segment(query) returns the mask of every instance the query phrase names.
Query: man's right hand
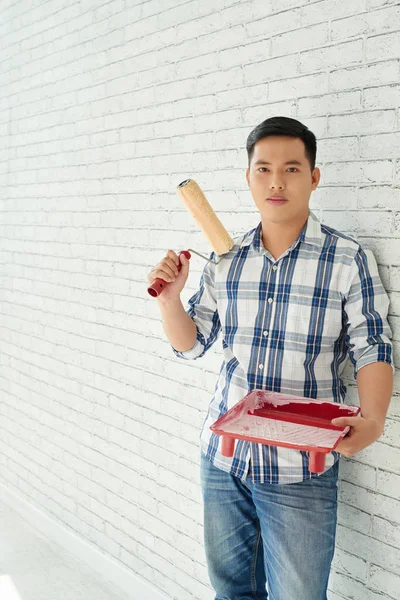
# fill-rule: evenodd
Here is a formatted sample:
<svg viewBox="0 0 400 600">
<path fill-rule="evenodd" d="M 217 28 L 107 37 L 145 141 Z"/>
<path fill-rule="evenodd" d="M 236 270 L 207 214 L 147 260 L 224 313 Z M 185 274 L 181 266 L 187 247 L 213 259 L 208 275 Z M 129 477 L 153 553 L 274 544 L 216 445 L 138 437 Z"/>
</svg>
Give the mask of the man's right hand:
<svg viewBox="0 0 400 600">
<path fill-rule="evenodd" d="M 188 277 L 189 271 L 189 261 L 183 253 L 179 256 L 172 250 L 168 250 L 166 255 L 164 257 L 150 272 L 147 277 L 150 284 L 155 278 L 161 278 L 169 284 L 157 298 L 160 303 L 165 303 L 179 298 L 181 292 L 184 287 Z M 181 263 L 182 267 L 179 273 L 177 266 Z"/>
</svg>

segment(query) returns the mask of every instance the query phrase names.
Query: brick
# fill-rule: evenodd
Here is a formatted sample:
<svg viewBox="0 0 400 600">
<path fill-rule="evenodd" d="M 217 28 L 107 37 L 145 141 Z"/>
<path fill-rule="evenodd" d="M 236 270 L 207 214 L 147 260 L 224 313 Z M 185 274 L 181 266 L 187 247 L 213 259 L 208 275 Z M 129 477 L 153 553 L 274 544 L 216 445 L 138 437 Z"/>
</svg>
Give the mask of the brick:
<svg viewBox="0 0 400 600">
<path fill-rule="evenodd" d="M 390 110 L 384 111 L 365 111 L 362 113 L 355 113 L 350 115 L 328 116 L 328 129 L 329 135 L 335 136 L 356 134 L 365 134 L 380 133 L 384 131 L 392 131 L 395 123 L 395 111 Z"/>
<path fill-rule="evenodd" d="M 361 96 L 360 91 L 355 91 L 346 92 L 317 96 L 313 96 L 299 99 L 298 104 L 298 117 L 322 115 L 333 113 L 337 114 L 342 112 L 355 111 L 361 107 Z"/>
<path fill-rule="evenodd" d="M 340 461 L 340 478 L 344 481 L 350 482 L 352 484 L 361 486 L 362 488 L 374 490 L 376 489 L 376 468 L 360 463 L 355 456 L 354 458 Z"/>
<path fill-rule="evenodd" d="M 195 132 L 200 132 L 212 130 L 226 129 L 230 129 L 241 125 L 241 114 L 239 110 L 225 110 L 227 111 L 216 112 L 210 115 L 199 116 L 194 118 L 194 126 Z"/>
<path fill-rule="evenodd" d="M 334 570 L 350 576 L 362 581 L 365 581 L 367 576 L 368 566 L 367 562 L 364 560 L 339 548 L 337 548 L 335 552 L 334 561 L 332 567 Z"/>
<path fill-rule="evenodd" d="M 218 55 L 214 52 L 205 56 L 197 56 L 184 60 L 180 62 L 176 65 L 176 75 L 177 79 L 185 79 L 190 77 L 194 78 L 210 71 L 210 65 L 216 64 Z M 186 90 L 186 83 L 185 86 L 180 86 L 182 90 Z"/>
<path fill-rule="evenodd" d="M 328 163 L 325 167 L 325 182 L 338 184 L 369 183 L 379 183 L 383 184 L 392 182 L 392 175 L 393 167 L 391 162 L 387 160 L 380 160 L 378 161 L 356 161 L 345 163 Z"/>
<path fill-rule="evenodd" d="M 391 573 L 386 570 L 379 567 L 375 565 L 371 565 L 370 572 L 370 587 L 375 590 L 382 598 L 382 593 L 392 598 L 397 598 L 400 587 L 400 576 L 396 573 Z"/>
<path fill-rule="evenodd" d="M 318 140 L 318 161 L 322 162 L 336 160 L 353 160 L 359 158 L 358 141 L 356 137 L 341 137 L 336 139 L 328 138 L 330 139 L 323 139 Z"/>
<path fill-rule="evenodd" d="M 383 232 L 387 234 L 391 233 L 393 229 L 393 221 L 392 214 L 388 212 L 372 212 L 367 214 L 364 219 L 360 219 L 360 211 L 352 211 L 348 210 L 345 214 L 343 211 L 334 211 L 329 210 L 329 219 L 331 226 L 344 233 L 346 232 L 352 236 L 358 238 L 362 236 L 372 236 Z"/>
<path fill-rule="evenodd" d="M 239 65 L 257 62 L 267 59 L 270 54 L 270 47 L 269 40 L 263 40 L 251 44 L 247 44 L 219 52 L 218 59 L 218 66 L 224 70 Z"/>
<path fill-rule="evenodd" d="M 358 581 L 351 577 L 337 573 L 335 573 L 332 578 L 332 589 L 340 593 L 346 590 L 346 597 L 355 600 L 381 600 L 381 594 L 376 594 L 366 587 L 365 583 Z"/>
<path fill-rule="evenodd" d="M 281 10 L 278 14 L 274 14 L 274 7 L 269 3 L 261 0 L 257 0 L 252 3 L 252 20 L 246 24 L 246 32 L 251 37 L 256 37 L 261 36 L 264 38 L 278 34 L 287 30 L 294 29 L 301 26 L 301 8 L 294 8 L 286 12 L 283 6 L 279 4 Z"/>
<path fill-rule="evenodd" d="M 349 41 L 342 44 L 305 51 L 300 54 L 300 63 L 299 67 L 301 72 L 306 72 L 329 68 L 336 68 L 340 66 L 347 65 L 354 63 L 361 62 L 362 58 L 363 44 L 362 40 Z"/>
<path fill-rule="evenodd" d="M 220 11 L 220 19 L 222 28 L 229 30 L 229 28 L 238 24 L 242 24 L 243 22 L 247 21 L 252 12 L 252 1 L 244 2 L 242 1 L 231 6 L 224 8 Z"/>
<path fill-rule="evenodd" d="M 331 40 L 337 40 L 364 34 L 369 35 L 379 33 L 383 30 L 386 31 L 393 29 L 398 29 L 398 25 L 400 17 L 400 8 L 396 7 L 389 7 L 378 10 L 366 12 L 342 19 L 333 20 L 331 24 Z"/>
<path fill-rule="evenodd" d="M 398 547 L 400 544 L 400 525 L 384 519 L 377 517 L 373 517 L 372 528 L 372 533 L 373 537 L 386 543 L 392 546 Z"/>
<path fill-rule="evenodd" d="M 367 109 L 373 109 L 396 108 L 400 103 L 400 89 L 398 85 L 387 85 L 389 86 L 373 87 L 364 89 L 364 107 Z"/>
<path fill-rule="evenodd" d="M 366 60 L 385 60 L 398 57 L 398 46 L 399 32 L 395 32 L 391 33 L 383 34 L 372 37 L 366 39 Z"/>
<path fill-rule="evenodd" d="M 294 49 L 298 52 L 304 50 L 321 46 L 328 41 L 328 23 L 320 23 L 322 24 L 313 25 L 309 27 L 287 32 L 276 36 L 272 37 L 272 54 L 276 56 L 288 54 L 288 49 Z"/>
<path fill-rule="evenodd" d="M 341 501 L 338 508 L 338 523 L 343 526 L 349 527 L 350 529 L 354 529 L 363 533 L 368 534 L 371 532 L 371 516 L 367 513 L 363 511 L 357 509 L 343 502 L 343 498 L 341 495 L 340 499 Z"/>
<path fill-rule="evenodd" d="M 365 463 L 374 466 L 397 473 L 400 472 L 399 462 L 400 454 L 400 450 L 377 441 L 373 444 L 362 451 L 359 455 Z M 394 323 L 397 317 L 390 317 L 389 321 L 394 332 L 394 338 L 396 340 L 397 326 L 395 330 Z M 398 317 L 397 322 L 398 324 Z"/>
<path fill-rule="evenodd" d="M 341 488 L 341 497 L 342 501 L 351 506 L 363 511 L 368 515 L 372 513 L 377 516 L 388 518 L 390 514 L 395 522 L 400 522 L 400 518 L 394 516 L 394 511 L 398 510 L 400 503 L 398 500 L 385 496 L 371 490 L 367 490 L 348 482 L 343 482 Z"/>
<path fill-rule="evenodd" d="M 358 204 L 359 208 L 368 210 L 369 209 L 396 209 L 400 204 L 400 190 L 392 187 L 378 185 L 380 186 L 360 187 L 358 193 Z M 363 143 L 363 138 L 361 138 L 361 147 Z"/>
<path fill-rule="evenodd" d="M 188 21 L 174 26 L 167 30 L 171 32 L 170 44 L 176 40 L 178 42 L 184 40 L 198 37 L 198 41 L 204 36 L 208 36 L 214 32 L 221 29 L 221 17 L 220 13 L 211 12 L 210 14 L 197 18 L 189 20 Z M 153 34 L 157 39 L 160 35 L 160 32 Z M 199 31 L 201 35 L 199 37 Z"/>
<path fill-rule="evenodd" d="M 373 9 L 377 8 L 391 4 L 395 4 L 397 0 L 367 0 L 367 4 L 366 5 L 367 9 Z"/>
<path fill-rule="evenodd" d="M 267 107 L 263 104 L 246 109 L 243 110 L 242 117 L 242 122 L 251 128 L 256 123 L 264 121 L 270 115 L 276 115 L 283 114 L 286 116 L 296 117 L 296 108 L 294 99 L 284 102 L 268 103 Z M 243 162 L 243 167 L 247 168 L 248 164 L 247 159 L 247 152 L 245 162 Z"/>
<path fill-rule="evenodd" d="M 334 70 L 330 73 L 330 85 L 332 91 L 347 89 L 355 89 L 360 87 L 373 86 L 380 86 L 392 83 L 397 83 L 399 76 L 399 65 L 396 60 L 369 64 L 366 65 Z"/>
<path fill-rule="evenodd" d="M 188 3 L 180 4 L 168 10 L 161 12 L 157 17 L 160 23 L 159 29 L 163 29 L 171 26 L 175 26 L 190 20 L 193 14 L 194 9 L 196 4 L 195 2 L 190 2 Z"/>
<path fill-rule="evenodd" d="M 398 572 L 400 557 L 400 550 L 383 543 L 359 532 L 345 528 L 338 524 L 337 533 L 337 547 L 341 548 L 346 551 L 359 557 L 360 558 L 393 572 Z"/>
<path fill-rule="evenodd" d="M 284 76 L 286 78 L 295 77 L 298 73 L 298 66 L 299 60 L 298 56 L 293 55 L 288 65 L 287 57 L 278 57 L 266 58 L 261 62 L 244 64 L 242 69 L 245 84 L 249 85 L 258 84 L 262 84 L 268 87 L 268 82 L 279 80 Z M 268 73 L 268 77 L 266 82 L 266 73 Z"/>
<path fill-rule="evenodd" d="M 335 0 L 323 0 L 314 5 L 308 3 L 302 6 L 301 11 L 302 17 L 301 24 L 306 27 L 312 25 L 317 20 L 325 20 L 328 14 L 330 19 L 333 19 L 354 14 L 358 14 L 364 12 L 366 8 L 365 4 L 367 0 L 354 0 L 353 2 L 344 4 Z"/>
<path fill-rule="evenodd" d="M 318 74 L 306 75 L 301 77 L 297 77 L 290 79 L 283 79 L 279 81 L 274 81 L 269 84 L 269 101 L 274 102 L 280 100 L 307 95 L 318 89 L 323 92 L 327 91 L 327 76 L 323 73 Z"/>
<path fill-rule="evenodd" d="M 237 88 L 234 96 L 231 91 L 219 92 L 217 95 L 217 100 L 218 108 L 223 109 L 237 107 L 238 99 L 242 99 L 244 106 L 246 98 L 246 102 L 249 99 L 251 104 L 264 102 L 267 96 L 267 84 L 262 84 L 258 85 L 254 85 L 250 87 Z"/>
<path fill-rule="evenodd" d="M 381 442 L 395 447 L 400 433 L 400 422 L 389 418 L 387 418 L 385 423 L 385 427 L 383 435 L 379 438 Z M 393 312 L 393 305 L 392 310 Z"/>
<path fill-rule="evenodd" d="M 248 41 L 244 25 L 241 24 L 234 27 L 230 27 L 229 29 L 223 29 L 223 34 L 220 30 L 197 37 L 198 54 L 200 55 L 215 51 L 219 51 L 234 47 L 235 46 L 244 44 Z M 203 28 L 198 31 L 204 32 Z"/>
<path fill-rule="evenodd" d="M 325 187 L 324 185 L 320 184 L 317 189 L 312 194 L 310 202 L 311 207 L 311 202 L 314 208 L 330 209 L 334 203 L 334 205 L 337 210 L 355 210 L 357 206 L 357 188 L 349 186 L 347 187 L 336 187 L 332 189 L 331 187 Z M 318 151 L 317 153 L 317 165 L 319 164 Z M 322 169 L 322 177 L 324 177 L 324 169 Z"/>
<path fill-rule="evenodd" d="M 227 70 L 221 71 L 217 70 L 211 71 L 203 75 L 198 76 L 195 85 L 195 95 L 204 94 L 204 90 L 211 90 L 215 93 L 222 90 L 233 89 L 237 87 L 241 87 L 243 84 L 243 71 L 241 65 Z"/>
</svg>

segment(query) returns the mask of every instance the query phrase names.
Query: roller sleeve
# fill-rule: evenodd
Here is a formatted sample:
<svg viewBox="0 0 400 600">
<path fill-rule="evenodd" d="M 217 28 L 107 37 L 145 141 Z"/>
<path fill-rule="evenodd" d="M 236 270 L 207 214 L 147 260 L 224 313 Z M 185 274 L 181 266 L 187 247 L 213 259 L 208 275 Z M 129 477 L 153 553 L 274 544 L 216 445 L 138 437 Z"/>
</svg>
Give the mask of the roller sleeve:
<svg viewBox="0 0 400 600">
<path fill-rule="evenodd" d="M 214 212 L 201 189 L 193 179 L 188 179 L 180 183 L 177 188 L 177 192 L 189 212 L 205 235 L 217 255 L 221 255 L 226 253 L 234 246 L 234 242 Z"/>
</svg>

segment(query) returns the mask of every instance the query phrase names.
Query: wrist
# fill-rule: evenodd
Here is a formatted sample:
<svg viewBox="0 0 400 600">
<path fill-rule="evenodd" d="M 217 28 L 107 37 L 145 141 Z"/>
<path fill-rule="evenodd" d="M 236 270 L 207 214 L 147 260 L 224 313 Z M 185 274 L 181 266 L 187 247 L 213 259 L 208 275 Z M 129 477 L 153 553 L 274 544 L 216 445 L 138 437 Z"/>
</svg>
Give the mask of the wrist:
<svg viewBox="0 0 400 600">
<path fill-rule="evenodd" d="M 385 419 L 381 419 L 373 417 L 367 417 L 363 415 L 362 414 L 363 417 L 375 425 L 376 430 L 379 435 L 382 435 L 384 431 L 385 421 Z"/>
<path fill-rule="evenodd" d="M 156 300 L 160 308 L 166 310 L 174 310 L 180 308 L 182 305 L 181 298 L 180 300 L 180 295 L 173 297 L 164 296 L 164 294 L 159 295 Z"/>
</svg>

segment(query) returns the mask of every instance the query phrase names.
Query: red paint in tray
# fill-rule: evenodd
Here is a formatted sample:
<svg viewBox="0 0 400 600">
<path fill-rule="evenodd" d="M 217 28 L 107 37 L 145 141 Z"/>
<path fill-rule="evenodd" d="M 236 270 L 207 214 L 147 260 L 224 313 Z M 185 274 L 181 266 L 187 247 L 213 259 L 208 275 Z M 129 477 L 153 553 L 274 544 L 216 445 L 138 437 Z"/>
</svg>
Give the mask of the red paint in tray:
<svg viewBox="0 0 400 600">
<path fill-rule="evenodd" d="M 210 428 L 215 433 L 222 436 L 222 455 L 231 457 L 234 453 L 235 439 L 240 439 L 252 442 L 309 451 L 309 468 L 310 472 L 320 473 L 324 471 L 326 454 L 334 450 L 339 443 L 348 432 L 350 427 L 336 426 L 331 423 L 332 419 L 339 417 L 355 416 L 359 414 L 361 408 L 348 405 L 296 396 L 263 390 L 253 390 L 215 422 Z"/>
</svg>

